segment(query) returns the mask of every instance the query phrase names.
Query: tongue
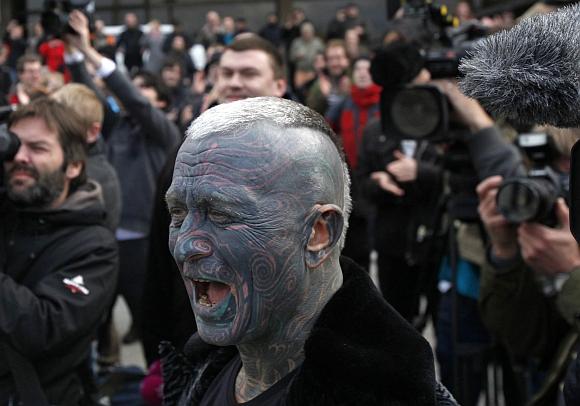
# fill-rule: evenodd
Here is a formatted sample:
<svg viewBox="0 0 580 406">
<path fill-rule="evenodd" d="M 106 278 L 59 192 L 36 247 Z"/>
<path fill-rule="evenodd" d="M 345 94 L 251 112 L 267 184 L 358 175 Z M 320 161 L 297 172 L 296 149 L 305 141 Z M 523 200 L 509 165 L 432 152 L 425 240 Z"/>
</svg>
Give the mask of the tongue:
<svg viewBox="0 0 580 406">
<path fill-rule="evenodd" d="M 213 305 L 220 303 L 230 292 L 230 287 L 226 284 L 221 283 L 217 282 L 210 282 L 208 287 L 207 294 L 209 299 Z"/>
</svg>

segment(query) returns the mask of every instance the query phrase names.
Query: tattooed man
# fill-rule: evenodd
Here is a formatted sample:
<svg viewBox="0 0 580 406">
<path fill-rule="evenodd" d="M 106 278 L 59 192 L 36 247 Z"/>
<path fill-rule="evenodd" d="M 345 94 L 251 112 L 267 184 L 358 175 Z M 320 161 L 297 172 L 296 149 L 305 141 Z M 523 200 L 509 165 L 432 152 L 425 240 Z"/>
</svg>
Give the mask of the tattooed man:
<svg viewBox="0 0 580 406">
<path fill-rule="evenodd" d="M 167 200 L 172 219 L 169 245 L 183 277 L 197 321 L 198 333 L 189 340 L 183 356 L 167 346 L 164 351 L 165 404 L 212 405 L 436 405 L 441 391 L 435 380 L 432 355 L 428 343 L 383 301 L 365 272 L 351 261 L 340 257 L 350 210 L 348 170 L 334 135 L 321 116 L 306 107 L 284 99 L 260 97 L 219 105 L 201 115 L 189 128 L 187 138 L 179 152 Z"/>
</svg>

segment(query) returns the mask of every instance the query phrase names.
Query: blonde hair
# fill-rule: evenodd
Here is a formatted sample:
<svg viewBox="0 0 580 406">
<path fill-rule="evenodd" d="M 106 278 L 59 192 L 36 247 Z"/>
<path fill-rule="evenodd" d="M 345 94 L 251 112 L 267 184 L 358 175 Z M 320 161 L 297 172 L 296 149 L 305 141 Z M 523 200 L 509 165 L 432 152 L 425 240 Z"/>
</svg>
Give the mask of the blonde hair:
<svg viewBox="0 0 580 406">
<path fill-rule="evenodd" d="M 83 125 L 87 131 L 95 122 L 102 123 L 104 115 L 104 110 L 101 101 L 95 93 L 95 92 L 85 85 L 76 83 L 69 83 L 61 88 L 52 95 L 54 99 L 71 109 L 81 118 Z"/>
</svg>

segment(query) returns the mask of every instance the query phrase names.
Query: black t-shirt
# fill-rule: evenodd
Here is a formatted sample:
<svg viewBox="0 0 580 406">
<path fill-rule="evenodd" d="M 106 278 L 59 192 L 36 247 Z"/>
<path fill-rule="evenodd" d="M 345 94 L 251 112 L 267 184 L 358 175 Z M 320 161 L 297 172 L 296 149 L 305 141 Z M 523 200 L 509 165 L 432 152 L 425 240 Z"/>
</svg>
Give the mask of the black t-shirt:
<svg viewBox="0 0 580 406">
<path fill-rule="evenodd" d="M 240 404 L 235 400 L 235 383 L 237 375 L 242 365 L 240 356 L 236 355 L 224 368 L 214 380 L 208 389 L 203 398 L 200 406 L 236 406 L 240 405 L 247 406 L 284 406 L 286 403 L 287 392 L 296 373 L 298 368 L 293 371 L 275 384 L 266 391 L 248 402 Z"/>
</svg>

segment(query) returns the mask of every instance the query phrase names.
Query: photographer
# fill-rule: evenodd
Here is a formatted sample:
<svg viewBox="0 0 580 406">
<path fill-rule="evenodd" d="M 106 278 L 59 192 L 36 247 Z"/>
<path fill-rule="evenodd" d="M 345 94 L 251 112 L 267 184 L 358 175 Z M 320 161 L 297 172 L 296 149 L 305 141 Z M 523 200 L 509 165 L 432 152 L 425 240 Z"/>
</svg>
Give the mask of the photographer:
<svg viewBox="0 0 580 406">
<path fill-rule="evenodd" d="M 133 320 L 132 329 L 123 339 L 127 344 L 139 338 L 142 318 L 141 303 L 145 273 L 149 231 L 151 220 L 156 181 L 170 151 L 177 147 L 181 137 L 178 129 L 165 115 L 161 109 L 167 107 L 167 101 L 163 97 L 163 88 L 153 76 L 149 79 L 143 74 L 137 76 L 132 83 L 117 68 L 115 63 L 99 54 L 90 43 L 87 17 L 81 12 L 76 10 L 69 14 L 69 23 L 77 34 L 65 36 L 67 43 L 77 50 L 68 55 L 68 66 L 76 82 L 80 81 L 94 89 L 83 63 L 85 60 L 94 67 L 109 89 L 120 101 L 126 111 L 106 139 L 109 160 L 117 172 L 121 186 L 122 198 L 122 209 L 120 223 L 116 233 L 120 251 L 120 266 L 119 291 L 127 301 Z"/>
<path fill-rule="evenodd" d="M 366 128 L 363 135 L 358 157 L 357 177 L 363 196 L 376 208 L 376 220 L 373 225 L 374 243 L 378 256 L 379 277 L 380 287 L 384 297 L 406 320 L 412 323 L 418 312 L 420 286 L 429 254 L 428 241 L 423 244 L 416 242 L 419 228 L 424 230 L 433 228 L 436 215 L 431 209 L 436 206 L 441 192 L 441 170 L 438 164 L 438 151 L 426 141 L 403 141 L 391 134 L 385 134 L 381 129 L 381 122 L 373 119 Z M 430 80 L 430 74 L 424 67 L 424 61 L 416 48 L 406 44 L 397 44 L 386 48 L 383 52 L 390 62 L 387 76 L 391 78 L 398 77 L 402 83 L 423 84 Z M 383 79 L 382 84 L 388 89 L 400 83 L 386 83 Z M 405 152 L 403 148 L 412 143 Z M 349 145 L 345 142 L 345 149 Z"/>
<path fill-rule="evenodd" d="M 405 230 L 406 239 L 402 241 L 400 233 L 390 232 L 390 243 L 385 244 L 377 237 L 377 250 L 390 251 L 404 261 L 392 265 L 379 263 L 381 273 L 395 274 L 399 281 L 390 283 L 390 288 L 397 295 L 408 286 L 399 279 L 417 277 L 405 275 L 409 256 L 401 256 L 402 249 L 392 248 L 406 242 L 405 252 L 410 247 L 426 261 L 423 269 L 437 269 L 437 243 L 441 242 L 436 236 L 447 231 L 456 243 L 447 244 L 439 278 L 440 298 L 437 323 L 437 355 L 440 366 L 442 380 L 464 404 L 476 404 L 485 377 L 483 356 L 489 345 L 489 336 L 479 317 L 477 302 L 479 291 L 479 269 L 485 258 L 482 232 L 477 213 L 477 199 L 475 188 L 479 180 L 494 175 L 512 176 L 521 172 L 521 159 L 515 148 L 504 141 L 494 122 L 477 101 L 465 97 L 452 80 L 434 80 L 426 84 L 437 87 L 438 91 L 414 83 L 412 87 L 399 89 L 395 91 L 423 92 L 423 97 L 405 97 L 405 103 L 395 109 L 391 106 L 384 111 L 400 111 L 413 101 L 430 114 L 430 122 L 442 122 L 441 118 L 446 116 L 433 117 L 433 109 L 423 103 L 426 95 L 449 111 L 447 128 L 441 127 L 437 131 L 437 149 L 429 136 L 416 139 L 415 154 L 427 145 L 426 151 L 432 151 L 431 171 L 422 170 L 418 162 L 430 161 L 405 154 L 391 157 L 377 146 L 364 148 L 370 156 L 377 156 L 375 165 L 366 171 L 368 177 L 374 170 L 375 186 L 367 179 L 367 184 L 378 190 L 380 185 L 392 195 L 384 194 L 392 201 L 406 202 L 407 206 L 399 207 L 397 213 L 387 207 L 387 201 L 377 201 L 377 207 L 384 207 L 384 213 L 376 215 L 377 235 L 383 230 Z M 407 50 L 407 58 L 401 58 L 398 70 L 388 51 L 378 54 L 373 65 L 384 76 L 376 82 L 387 88 L 411 81 L 421 72 L 421 58 Z M 375 138 L 385 144 L 393 143 L 391 150 L 403 147 L 389 134 L 381 134 L 379 130 Z M 413 115 L 405 116 L 392 117 L 392 122 L 404 122 L 410 125 L 419 121 Z M 445 199 L 442 219 L 436 208 L 440 197 Z M 460 349 L 468 347 L 476 350 L 469 354 Z M 401 295 L 409 304 L 412 295 Z M 412 168 L 403 174 L 399 172 L 401 168 Z M 397 165 L 382 161 L 395 159 Z M 426 122 L 427 116 L 421 116 L 421 125 Z M 438 223 L 449 225 L 440 230 Z M 407 138 L 400 134 L 398 142 Z M 439 155 L 438 148 L 445 153 Z"/>
<path fill-rule="evenodd" d="M 8 121 L 8 128 L 22 143 L 15 155 L 3 163 L 6 195 L 0 196 L 0 404 L 49 405 L 67 405 L 88 404 L 93 384 L 89 361 L 92 341 L 98 327 L 114 298 L 117 269 L 117 247 L 113 234 L 106 228 L 100 185 L 85 178 L 85 129 L 76 114 L 54 100 L 40 98 L 14 112 Z"/>
<path fill-rule="evenodd" d="M 481 268 L 485 263 L 485 237 L 477 211 L 477 197 L 474 191 L 478 181 L 494 175 L 513 177 L 524 173 L 521 157 L 516 148 L 505 141 L 493 120 L 477 101 L 464 96 L 453 81 L 439 80 L 433 82 L 446 97 L 452 107 L 456 119 L 470 130 L 462 138 L 461 143 L 467 150 L 470 168 L 450 172 L 448 177 L 451 188 L 450 199 L 446 210 L 449 222 L 449 232 L 455 243 L 447 245 L 445 256 L 441 265 L 438 285 L 440 297 L 436 327 L 437 337 L 436 355 L 440 365 L 441 379 L 462 404 L 475 406 L 486 381 L 487 354 L 491 343 L 488 331 L 481 320 L 478 307 Z M 468 206 L 466 219 L 462 219 L 462 202 Z M 454 199 L 460 191 L 466 194 L 463 199 Z M 504 373 L 504 387 L 509 386 Z M 460 184 L 459 189 L 455 191 L 454 184 Z"/>
<path fill-rule="evenodd" d="M 520 397 L 530 404 L 550 404 L 555 401 L 559 385 L 566 368 L 569 353 L 577 337 L 571 327 L 576 318 L 572 315 L 580 304 L 576 289 L 580 266 L 580 254 L 577 244 L 569 230 L 570 226 L 568 206 L 562 198 L 558 199 L 554 207 L 557 223 L 553 228 L 538 222 L 512 224 L 498 211 L 497 196 L 503 178 L 495 175 L 483 181 L 477 189 L 480 199 L 479 212 L 489 236 L 488 261 L 482 269 L 480 304 L 482 319 L 491 332 L 507 349 L 515 370 L 520 373 Z M 580 138 L 579 130 L 564 130 L 548 127 L 546 131 L 554 137 L 560 155 L 552 162 L 553 169 L 563 177 L 567 177 L 570 169 L 570 149 L 573 142 Z M 565 319 L 558 310 L 558 304 L 564 311 Z"/>
</svg>

